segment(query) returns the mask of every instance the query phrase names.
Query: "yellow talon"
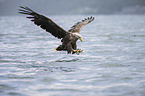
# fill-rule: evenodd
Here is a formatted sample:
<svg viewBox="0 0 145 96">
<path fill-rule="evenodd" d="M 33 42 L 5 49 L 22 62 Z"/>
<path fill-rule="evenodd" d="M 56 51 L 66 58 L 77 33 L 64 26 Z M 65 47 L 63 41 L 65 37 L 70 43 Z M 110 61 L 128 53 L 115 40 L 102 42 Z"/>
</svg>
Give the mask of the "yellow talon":
<svg viewBox="0 0 145 96">
<path fill-rule="evenodd" d="M 54 48 L 51 50 L 56 50 L 58 48 Z"/>
<path fill-rule="evenodd" d="M 59 52 L 57 51 L 53 52 L 55 53 Z"/>
<path fill-rule="evenodd" d="M 83 51 L 84 50 L 79 50 L 79 53 L 82 53 Z"/>
<path fill-rule="evenodd" d="M 55 53 L 59 52 L 55 49 L 58 49 L 56 48 L 51 49 L 55 51 L 54 53 Z"/>
<path fill-rule="evenodd" d="M 82 53 L 83 50 L 80 50 L 78 49 L 73 51 L 77 54 Z"/>
</svg>

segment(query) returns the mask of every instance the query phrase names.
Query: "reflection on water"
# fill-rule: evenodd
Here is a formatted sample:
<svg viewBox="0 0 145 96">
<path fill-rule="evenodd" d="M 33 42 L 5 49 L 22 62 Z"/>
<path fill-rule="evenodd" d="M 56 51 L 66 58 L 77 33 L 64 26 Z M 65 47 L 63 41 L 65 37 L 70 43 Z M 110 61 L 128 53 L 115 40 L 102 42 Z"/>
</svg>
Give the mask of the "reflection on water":
<svg viewBox="0 0 145 96">
<path fill-rule="evenodd" d="M 51 72 L 60 72 L 58 71 L 63 72 L 63 71 L 66 72 L 72 72 L 76 70 L 76 68 L 74 67 L 68 67 L 54 66 L 48 66 L 50 67 L 46 66 L 40 66 L 42 65 L 38 66 L 40 65 L 36 66 L 38 65 L 34 65 L 31 67 L 38 68 L 40 69 L 38 70 L 42 69 L 40 70 Z M 37 70 L 37 69 L 36 68 L 36 70 Z"/>
<path fill-rule="evenodd" d="M 60 43 L 60 41 L 49 34 L 45 32 L 25 18 L 13 16 L 14 17 L 0 17 L 0 79 L 0 96 L 39 96 L 47 96 L 100 96 L 142 96 L 145 94 L 144 90 L 145 90 L 145 39 L 145 19 L 144 15 L 123 16 L 119 16 L 94 16 L 96 17 L 95 21 L 83 28 L 81 35 L 83 36 L 84 42 L 77 41 L 78 48 L 85 50 L 80 55 L 76 55 L 66 54 L 66 52 L 60 52 L 54 53 L 53 48 L 56 48 Z M 81 19 L 85 18 L 87 16 L 61 16 L 49 16 L 59 24 L 65 29 L 69 29 L 74 23 Z M 64 20 L 60 20 L 61 17 Z"/>
<path fill-rule="evenodd" d="M 72 58 L 74 59 L 68 58 L 70 59 L 64 58 L 63 59 L 59 59 L 54 62 L 74 62 L 80 60 L 77 58 Z"/>
</svg>

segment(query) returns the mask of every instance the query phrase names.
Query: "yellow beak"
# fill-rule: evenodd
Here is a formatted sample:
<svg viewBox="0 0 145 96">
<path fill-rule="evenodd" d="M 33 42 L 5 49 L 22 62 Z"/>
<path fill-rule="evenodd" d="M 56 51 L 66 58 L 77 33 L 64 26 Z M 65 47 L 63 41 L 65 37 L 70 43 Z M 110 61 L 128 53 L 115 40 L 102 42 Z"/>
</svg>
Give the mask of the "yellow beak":
<svg viewBox="0 0 145 96">
<path fill-rule="evenodd" d="M 83 40 L 84 39 L 80 38 L 80 41 L 83 42 Z"/>
</svg>

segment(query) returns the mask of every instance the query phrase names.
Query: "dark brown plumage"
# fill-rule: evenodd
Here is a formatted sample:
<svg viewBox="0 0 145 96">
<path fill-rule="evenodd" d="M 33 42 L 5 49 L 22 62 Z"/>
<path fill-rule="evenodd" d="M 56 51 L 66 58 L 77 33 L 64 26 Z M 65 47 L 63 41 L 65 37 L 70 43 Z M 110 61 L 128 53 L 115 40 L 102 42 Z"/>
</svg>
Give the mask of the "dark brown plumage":
<svg viewBox="0 0 145 96">
<path fill-rule="evenodd" d="M 93 21 L 94 19 L 95 18 L 91 16 L 89 19 L 89 17 L 81 22 L 76 23 L 75 25 L 71 27 L 71 29 L 67 31 L 62 28 L 49 18 L 46 17 L 35 12 L 29 8 L 28 7 L 24 7 L 20 6 L 21 9 L 19 9 L 19 13 L 29 15 L 27 18 L 31 19 L 32 22 L 38 26 L 39 26 L 43 29 L 50 33 L 54 36 L 58 38 L 59 39 L 63 39 L 61 40 L 62 44 L 62 45 L 59 46 L 55 49 L 58 51 L 67 51 L 67 53 L 76 53 L 78 54 L 82 52 L 82 50 L 77 49 L 76 41 L 79 39 L 82 41 L 82 37 L 83 36 L 79 35 L 80 30 L 87 24 Z"/>
</svg>

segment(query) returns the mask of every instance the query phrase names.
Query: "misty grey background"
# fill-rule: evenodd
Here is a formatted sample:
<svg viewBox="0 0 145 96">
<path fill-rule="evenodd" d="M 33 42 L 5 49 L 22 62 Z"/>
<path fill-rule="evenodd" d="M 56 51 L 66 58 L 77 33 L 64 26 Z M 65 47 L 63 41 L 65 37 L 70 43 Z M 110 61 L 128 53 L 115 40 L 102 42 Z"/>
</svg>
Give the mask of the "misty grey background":
<svg viewBox="0 0 145 96">
<path fill-rule="evenodd" d="M 61 14 L 65 15 L 74 14 L 145 14 L 145 0 L 0 0 L 0 15 L 18 15 L 18 9 L 20 5 L 23 6 L 27 6 L 40 13 L 42 13 L 48 15 Z"/>
</svg>

